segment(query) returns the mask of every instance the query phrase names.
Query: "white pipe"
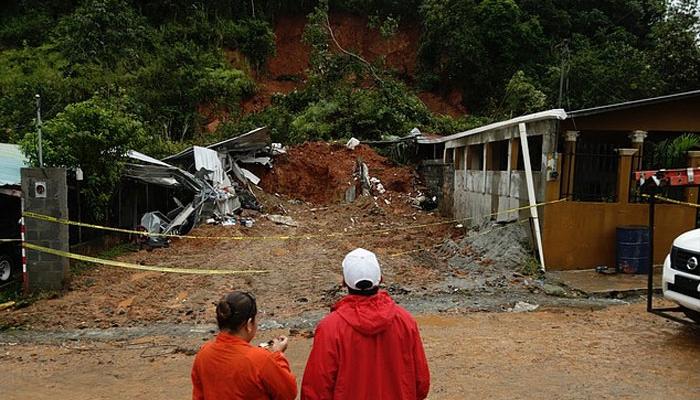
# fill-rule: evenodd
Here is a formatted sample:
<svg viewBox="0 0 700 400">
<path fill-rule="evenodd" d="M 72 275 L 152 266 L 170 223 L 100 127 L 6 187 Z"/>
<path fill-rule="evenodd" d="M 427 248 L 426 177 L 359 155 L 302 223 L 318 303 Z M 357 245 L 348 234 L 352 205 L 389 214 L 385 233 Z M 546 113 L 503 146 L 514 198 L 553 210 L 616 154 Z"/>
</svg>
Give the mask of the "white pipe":
<svg viewBox="0 0 700 400">
<path fill-rule="evenodd" d="M 542 271 L 546 271 L 539 220 L 537 207 L 535 206 L 537 203 L 535 192 L 528 144 L 526 127 L 525 123 L 519 123 L 519 132 L 523 156 L 524 165 L 526 177 L 526 183 L 531 214 L 534 224 L 536 242 L 538 249 Z"/>
</svg>

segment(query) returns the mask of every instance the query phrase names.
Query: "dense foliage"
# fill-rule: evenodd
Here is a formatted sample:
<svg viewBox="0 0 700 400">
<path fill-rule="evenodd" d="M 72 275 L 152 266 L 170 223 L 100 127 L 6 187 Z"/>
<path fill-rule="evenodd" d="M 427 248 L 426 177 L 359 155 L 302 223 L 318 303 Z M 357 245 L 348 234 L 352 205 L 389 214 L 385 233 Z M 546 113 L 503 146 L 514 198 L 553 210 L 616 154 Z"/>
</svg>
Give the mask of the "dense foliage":
<svg viewBox="0 0 700 400">
<path fill-rule="evenodd" d="M 684 0 L 669 2 L 662 0 L 627 0 L 623 1 L 579 0 L 425 0 L 420 7 L 424 29 L 420 52 L 423 69 L 422 81 L 425 86 L 435 88 L 456 85 L 463 90 L 466 104 L 482 113 L 507 114 L 523 110 L 504 110 L 501 106 L 507 96 L 508 82 L 521 70 L 533 86 L 548 96 L 545 106 L 565 106 L 568 110 L 700 88 L 700 48 L 698 44 L 698 0 Z"/>
<path fill-rule="evenodd" d="M 94 98 L 89 100 L 69 105 L 44 125 L 42 130 L 43 158 L 45 165 L 60 166 L 70 168 L 80 167 L 84 173 L 85 179 L 83 194 L 95 218 L 101 221 L 106 215 L 110 198 L 120 179 L 120 167 L 127 149 L 141 149 L 148 145 L 147 136 L 142 123 L 127 111 L 128 105 L 121 99 L 107 101 L 101 98 Z M 37 163 L 37 146 L 38 136 L 34 131 L 24 136 L 21 143 L 23 149 L 33 163 Z"/>
<path fill-rule="evenodd" d="M 271 129 L 273 139 L 286 142 L 301 142 L 309 140 L 330 140 L 354 137 L 363 140 L 376 140 L 391 136 L 404 136 L 414 127 L 433 132 L 453 132 L 470 128 L 483 123 L 485 119 L 472 116 L 456 119 L 433 115 L 407 86 L 393 77 L 379 65 L 372 64 L 353 53 L 339 47 L 331 38 L 328 22 L 328 5 L 324 2 L 309 16 L 303 39 L 311 49 L 309 75 L 305 86 L 287 95 L 274 98 L 271 106 L 262 112 L 223 125 L 218 132 L 223 137 L 257 126 L 266 125 Z"/>
<path fill-rule="evenodd" d="M 102 175 L 87 188 L 97 211 L 103 204 L 120 162 L 112 158 L 110 171 L 87 151 L 70 152 L 84 138 L 102 152 L 117 152 L 140 143 L 147 143 L 151 156 L 163 156 L 186 144 L 228 137 L 261 125 L 269 126 L 276 140 L 288 143 L 314 139 L 339 139 L 353 136 L 366 140 L 405 135 L 414 127 L 430 132 L 453 133 L 498 118 L 503 118 L 560 106 L 568 110 L 700 88 L 700 32 L 698 0 L 297 0 L 12 0 L 0 2 L 0 142 L 22 142 L 30 155 L 35 131 L 35 94 L 41 94 L 47 135 L 47 163 L 78 167 Z M 272 24 L 279 15 L 309 13 L 304 39 L 311 49 L 311 64 L 298 90 L 273 97 L 270 106 L 257 113 L 242 115 L 239 104 L 256 93 L 255 77 L 264 76 L 266 61 L 276 53 Z M 387 37 L 402 29 L 421 28 L 417 73 L 402 82 L 379 61 L 370 62 L 333 41 L 328 23 L 328 9 L 367 16 L 368 25 Z M 470 115 L 458 119 L 432 114 L 415 94 L 418 89 L 445 94 L 459 92 Z M 214 115 L 225 121 L 214 135 L 204 134 L 203 123 Z M 134 141 L 120 141 L 126 131 Z"/>
</svg>

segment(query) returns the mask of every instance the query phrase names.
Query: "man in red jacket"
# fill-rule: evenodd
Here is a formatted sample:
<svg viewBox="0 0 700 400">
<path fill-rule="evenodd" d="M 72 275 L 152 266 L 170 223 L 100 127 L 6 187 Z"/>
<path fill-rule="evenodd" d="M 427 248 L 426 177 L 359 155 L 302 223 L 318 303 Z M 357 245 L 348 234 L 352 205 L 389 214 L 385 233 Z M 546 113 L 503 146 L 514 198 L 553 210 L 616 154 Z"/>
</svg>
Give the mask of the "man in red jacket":
<svg viewBox="0 0 700 400">
<path fill-rule="evenodd" d="M 306 365 L 302 383 L 301 400 L 342 400 L 346 399 L 401 400 L 421 400 L 426 398 L 429 390 L 429 370 L 418 328 L 414 319 L 406 310 L 395 304 L 386 291 L 379 291 L 379 285 L 382 280 L 380 266 L 374 253 L 358 248 L 349 253 L 342 262 L 344 283 L 350 293 L 332 307 L 332 312 L 319 323 L 316 329 L 312 350 Z"/>
</svg>

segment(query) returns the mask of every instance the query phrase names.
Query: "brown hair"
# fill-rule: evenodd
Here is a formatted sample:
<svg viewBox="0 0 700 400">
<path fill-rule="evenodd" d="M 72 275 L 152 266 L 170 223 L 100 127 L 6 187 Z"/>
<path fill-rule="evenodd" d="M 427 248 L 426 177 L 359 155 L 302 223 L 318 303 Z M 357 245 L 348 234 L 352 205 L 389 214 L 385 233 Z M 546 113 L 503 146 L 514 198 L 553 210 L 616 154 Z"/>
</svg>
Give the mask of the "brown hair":
<svg viewBox="0 0 700 400">
<path fill-rule="evenodd" d="M 236 332 L 250 319 L 255 319 L 257 312 L 257 307 L 255 297 L 248 292 L 234 291 L 223 296 L 219 301 L 216 307 L 216 313 L 217 323 L 220 330 L 227 330 L 232 332 Z"/>
</svg>

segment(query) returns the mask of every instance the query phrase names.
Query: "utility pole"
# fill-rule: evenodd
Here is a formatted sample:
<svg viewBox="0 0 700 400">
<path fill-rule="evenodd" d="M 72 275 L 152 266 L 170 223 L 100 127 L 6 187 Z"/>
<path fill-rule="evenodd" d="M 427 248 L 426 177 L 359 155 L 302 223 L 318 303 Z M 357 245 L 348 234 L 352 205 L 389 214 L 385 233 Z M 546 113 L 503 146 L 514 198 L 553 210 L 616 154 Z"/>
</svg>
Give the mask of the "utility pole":
<svg viewBox="0 0 700 400">
<path fill-rule="evenodd" d="M 566 69 L 568 66 L 568 58 L 569 52 L 568 45 L 568 41 L 564 40 L 560 45 L 561 51 L 561 59 L 560 76 L 559 91 L 558 104 L 558 108 L 562 107 L 563 94 L 564 84 L 564 78 L 566 73 Z"/>
<path fill-rule="evenodd" d="M 42 132 L 41 128 L 42 124 L 41 117 L 41 96 L 38 94 L 35 95 L 36 100 L 37 112 L 37 117 L 38 139 L 38 147 L 39 167 L 43 169 L 43 157 L 42 136 Z"/>
</svg>

